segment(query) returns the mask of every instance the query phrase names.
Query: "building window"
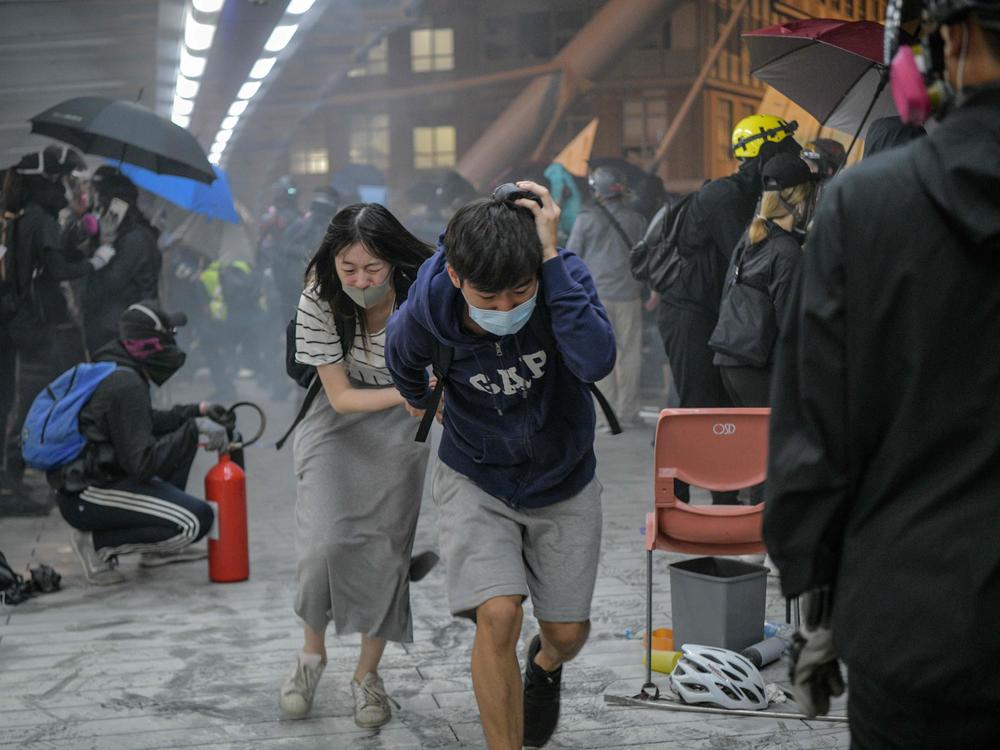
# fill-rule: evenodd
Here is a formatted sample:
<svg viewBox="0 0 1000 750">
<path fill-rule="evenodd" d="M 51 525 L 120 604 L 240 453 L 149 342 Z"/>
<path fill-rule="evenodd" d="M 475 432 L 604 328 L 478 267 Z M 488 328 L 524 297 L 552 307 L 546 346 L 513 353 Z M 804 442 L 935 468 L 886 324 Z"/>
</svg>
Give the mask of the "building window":
<svg viewBox="0 0 1000 750">
<path fill-rule="evenodd" d="M 455 69 L 454 42 L 453 28 L 441 28 L 439 29 L 421 29 L 411 31 L 411 66 L 413 72 L 447 71 Z"/>
<path fill-rule="evenodd" d="M 622 146 L 633 151 L 637 150 L 646 156 L 652 155 L 666 132 L 669 122 L 667 115 L 667 103 L 664 95 L 658 95 L 648 98 L 625 100 L 623 104 L 623 131 Z"/>
<path fill-rule="evenodd" d="M 374 115 L 352 115 L 351 121 L 349 157 L 350 162 L 356 164 L 367 164 L 386 172 L 389 168 L 390 140 L 390 129 L 389 118 L 387 114 L 378 114 Z"/>
<path fill-rule="evenodd" d="M 379 75 L 384 75 L 388 73 L 388 37 L 383 37 L 380 41 L 367 50 L 363 64 L 350 69 L 347 73 L 348 77 L 357 77 Z"/>
<path fill-rule="evenodd" d="M 295 174 L 326 174 L 329 170 L 328 152 L 326 148 L 306 148 L 293 150 L 290 155 L 290 163 L 291 171 Z"/>
<path fill-rule="evenodd" d="M 421 169 L 440 167 L 453 167 L 456 162 L 456 129 L 452 126 L 434 126 L 430 127 L 415 127 L 413 131 L 414 157 L 414 168 Z"/>
</svg>

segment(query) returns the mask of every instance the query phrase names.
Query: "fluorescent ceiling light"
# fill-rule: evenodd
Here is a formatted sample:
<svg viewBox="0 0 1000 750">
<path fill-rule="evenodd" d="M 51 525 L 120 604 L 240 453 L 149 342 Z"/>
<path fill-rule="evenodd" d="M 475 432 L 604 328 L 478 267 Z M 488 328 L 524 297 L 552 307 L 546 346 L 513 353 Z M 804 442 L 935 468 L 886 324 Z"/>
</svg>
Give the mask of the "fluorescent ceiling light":
<svg viewBox="0 0 1000 750">
<path fill-rule="evenodd" d="M 228 111 L 228 115 L 239 117 L 244 113 L 248 106 L 249 102 L 244 100 L 237 100 L 232 103 Z"/>
<path fill-rule="evenodd" d="M 210 149 L 210 153 L 222 153 L 225 149 L 227 145 L 218 142 L 214 142 Z"/>
<path fill-rule="evenodd" d="M 293 15 L 300 15 L 308 11 L 314 4 L 316 0 L 291 0 L 286 9 L 286 13 Z"/>
<path fill-rule="evenodd" d="M 179 74 L 176 83 L 176 91 L 179 96 L 184 98 L 193 100 L 196 96 L 200 85 L 198 81 L 189 79 Z"/>
<path fill-rule="evenodd" d="M 198 78 L 203 74 L 207 60 L 207 58 L 193 55 L 185 46 L 181 46 L 180 61 L 179 67 L 181 74 L 190 79 Z"/>
<path fill-rule="evenodd" d="M 237 94 L 237 98 L 243 100 L 249 100 L 255 95 L 261 86 L 261 82 L 250 82 L 248 81 L 242 85 Z"/>
<path fill-rule="evenodd" d="M 229 141 L 233 134 L 233 130 L 220 130 L 216 135 L 215 142 L 221 144 L 225 144 Z"/>
<path fill-rule="evenodd" d="M 173 114 L 178 114 L 188 116 L 192 113 L 194 104 L 191 100 L 185 99 L 175 95 L 173 101 Z"/>
<path fill-rule="evenodd" d="M 211 46 L 215 28 L 215 24 L 206 24 L 200 23 L 194 19 L 193 15 L 189 12 L 186 17 L 184 33 L 184 41 L 189 50 L 196 51 L 203 51 L 208 50 Z"/>
<path fill-rule="evenodd" d="M 174 113 L 171 118 L 172 122 L 181 127 L 187 128 L 190 122 L 190 116 L 186 115 L 182 115 L 178 113 Z"/>
<path fill-rule="evenodd" d="M 202 13 L 214 13 L 219 11 L 224 4 L 225 0 L 192 0 L 192 4 L 195 9 L 196 10 Z"/>
<path fill-rule="evenodd" d="M 208 157 L 209 162 L 214 165 L 218 165 L 221 159 L 221 155 L 217 153 L 211 153 Z"/>
<path fill-rule="evenodd" d="M 233 116 L 228 116 L 221 121 L 220 130 L 233 130 L 236 126 L 239 120 L 239 117 Z"/>
<path fill-rule="evenodd" d="M 282 51 L 288 45 L 298 28 L 297 24 L 285 25 L 275 27 L 264 46 L 265 51 L 274 53 Z"/>
<path fill-rule="evenodd" d="M 257 59 L 249 74 L 249 78 L 258 80 L 266 77 L 273 67 L 276 61 L 275 57 Z"/>
</svg>

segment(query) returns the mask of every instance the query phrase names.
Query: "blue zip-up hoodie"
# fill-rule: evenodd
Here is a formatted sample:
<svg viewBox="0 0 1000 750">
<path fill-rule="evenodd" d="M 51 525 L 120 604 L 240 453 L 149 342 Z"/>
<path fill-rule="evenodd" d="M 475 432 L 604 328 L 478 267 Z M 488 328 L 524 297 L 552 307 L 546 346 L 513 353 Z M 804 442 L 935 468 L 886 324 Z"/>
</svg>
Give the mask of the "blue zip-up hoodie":
<svg viewBox="0 0 1000 750">
<path fill-rule="evenodd" d="M 432 336 L 455 350 L 445 386 L 444 432 L 439 453 L 441 461 L 511 507 L 544 507 L 575 496 L 594 478 L 596 461 L 593 449 L 595 418 L 593 401 L 586 385 L 608 376 L 614 365 L 616 353 L 613 330 L 584 263 L 575 255 L 560 248 L 558 257 L 542 264 L 540 295 L 544 297 L 560 357 L 556 360 L 526 326 L 514 335 L 499 337 L 492 334 L 476 335 L 462 325 L 466 304 L 460 291 L 451 283 L 442 249 L 422 264 L 407 300 L 389 321 L 385 359 L 398 389 L 411 405 L 423 409 L 431 397 L 426 369 L 431 362 Z"/>
</svg>

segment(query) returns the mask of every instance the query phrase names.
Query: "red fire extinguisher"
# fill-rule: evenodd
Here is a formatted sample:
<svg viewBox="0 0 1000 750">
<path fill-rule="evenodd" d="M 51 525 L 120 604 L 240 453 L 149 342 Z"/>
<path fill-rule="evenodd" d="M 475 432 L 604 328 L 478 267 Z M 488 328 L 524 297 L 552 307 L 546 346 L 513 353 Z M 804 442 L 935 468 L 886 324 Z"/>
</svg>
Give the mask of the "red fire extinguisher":
<svg viewBox="0 0 1000 750">
<path fill-rule="evenodd" d="M 238 432 L 230 431 L 230 447 L 220 454 L 218 463 L 205 475 L 205 498 L 213 507 L 215 514 L 215 522 L 209 535 L 208 552 L 210 580 L 214 582 L 236 582 L 249 579 L 249 562 L 246 479 L 243 463 L 243 449 L 257 440 L 264 431 L 265 419 L 262 410 L 254 404 L 242 401 L 229 409 L 230 413 L 240 406 L 252 406 L 260 413 L 261 425 L 257 435 L 252 440 L 244 442 Z"/>
</svg>

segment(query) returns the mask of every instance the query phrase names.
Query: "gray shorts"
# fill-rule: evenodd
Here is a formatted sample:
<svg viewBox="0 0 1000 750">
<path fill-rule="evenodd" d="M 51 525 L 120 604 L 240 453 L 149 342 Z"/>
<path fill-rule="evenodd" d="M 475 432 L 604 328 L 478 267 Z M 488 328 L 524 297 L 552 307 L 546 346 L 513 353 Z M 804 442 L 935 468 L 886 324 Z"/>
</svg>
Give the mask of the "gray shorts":
<svg viewBox="0 0 1000 750">
<path fill-rule="evenodd" d="M 589 619 L 599 559 L 602 528 L 601 483 L 595 478 L 574 497 L 547 507 L 515 510 L 481 489 L 465 476 L 438 461 L 434 476 L 432 493 L 438 514 L 439 543 L 447 571 L 449 603 L 452 614 L 472 618 L 477 607 L 496 596 L 531 596 L 535 618 L 550 622 L 581 622 Z"/>
</svg>

